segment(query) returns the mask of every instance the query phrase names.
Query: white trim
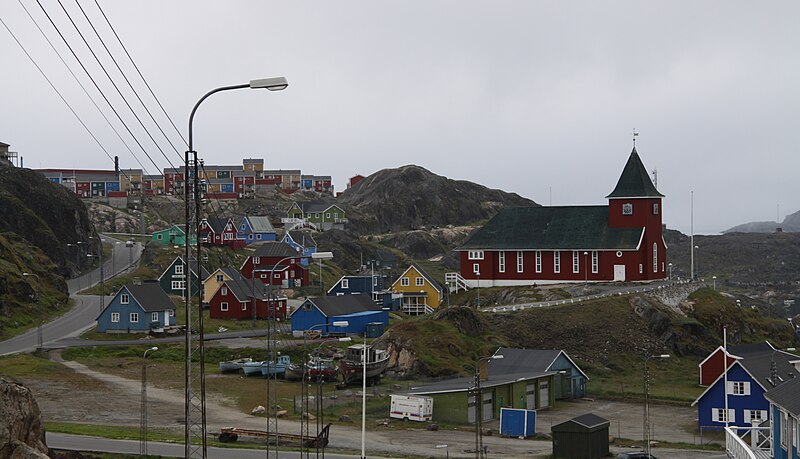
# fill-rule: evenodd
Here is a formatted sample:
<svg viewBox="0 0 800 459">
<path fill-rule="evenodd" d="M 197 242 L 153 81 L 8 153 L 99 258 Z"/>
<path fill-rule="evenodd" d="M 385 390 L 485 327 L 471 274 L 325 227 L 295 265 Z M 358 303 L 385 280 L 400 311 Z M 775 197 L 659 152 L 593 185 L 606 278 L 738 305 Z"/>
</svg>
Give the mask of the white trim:
<svg viewBox="0 0 800 459">
<path fill-rule="evenodd" d="M 557 371 L 555 370 L 550 370 L 550 368 L 555 362 L 562 353 L 570 362 L 583 376 L 588 382 L 590 379 L 580 368 L 569 356 L 564 350 L 559 350 L 559 354 L 557 354 L 555 358 L 550 363 L 546 368 L 546 371 Z"/>
<path fill-rule="evenodd" d="M 505 251 L 498 251 L 498 272 L 501 273 L 505 273 L 506 269 L 506 262 Z"/>
<path fill-rule="evenodd" d="M 342 276 L 337 282 L 333 284 L 333 286 L 325 293 L 330 294 L 333 290 L 335 287 L 341 283 L 341 281 L 347 276 Z"/>
<path fill-rule="evenodd" d="M 517 273 L 523 273 L 524 271 L 524 255 L 522 251 L 518 251 L 516 252 L 517 264 Z"/>
<path fill-rule="evenodd" d="M 712 384 L 710 384 L 702 394 L 700 394 L 690 406 L 695 406 L 705 395 L 708 392 L 721 380 L 726 379 L 726 371 L 723 371 Z M 737 360 L 727 369 L 730 370 L 735 365 L 739 365 L 740 368 L 754 381 L 766 392 L 767 388 L 764 387 L 744 366 Z"/>
</svg>

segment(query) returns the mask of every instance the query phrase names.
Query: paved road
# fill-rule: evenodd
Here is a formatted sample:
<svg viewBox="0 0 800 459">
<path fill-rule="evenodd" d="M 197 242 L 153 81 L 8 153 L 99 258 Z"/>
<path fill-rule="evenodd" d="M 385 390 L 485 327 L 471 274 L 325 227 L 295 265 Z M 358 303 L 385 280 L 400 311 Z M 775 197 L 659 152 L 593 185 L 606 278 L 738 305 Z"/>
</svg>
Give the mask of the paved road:
<svg viewBox="0 0 800 459">
<path fill-rule="evenodd" d="M 79 291 L 97 285 L 101 279 L 100 267 L 78 278 L 67 280 L 70 295 L 74 302 L 73 308 L 63 315 L 42 326 L 43 339 L 43 346 L 47 347 L 59 340 L 77 337 L 86 330 L 94 326 L 96 318 L 101 311 L 105 300 L 99 296 L 77 295 Z M 137 263 L 142 253 L 142 244 L 136 243 L 131 249 L 122 244 L 114 244 L 113 257 L 103 262 L 103 278 L 106 279 L 129 269 Z M 0 355 L 4 355 L 35 351 L 37 344 L 37 329 L 35 328 L 8 340 L 0 342 Z M 103 237 L 104 241 L 114 243 L 115 239 Z"/>
</svg>

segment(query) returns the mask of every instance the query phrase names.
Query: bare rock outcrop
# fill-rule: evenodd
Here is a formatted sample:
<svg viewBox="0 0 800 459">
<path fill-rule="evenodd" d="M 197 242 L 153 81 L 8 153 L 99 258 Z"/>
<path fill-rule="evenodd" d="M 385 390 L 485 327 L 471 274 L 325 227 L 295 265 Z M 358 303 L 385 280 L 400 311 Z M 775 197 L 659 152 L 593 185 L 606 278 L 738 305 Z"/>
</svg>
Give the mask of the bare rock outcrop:
<svg viewBox="0 0 800 459">
<path fill-rule="evenodd" d="M 48 449 L 45 442 L 45 430 L 38 405 L 29 389 L 13 381 L 0 377 L 0 457 L 18 459 L 37 459 L 48 458 Z"/>
</svg>

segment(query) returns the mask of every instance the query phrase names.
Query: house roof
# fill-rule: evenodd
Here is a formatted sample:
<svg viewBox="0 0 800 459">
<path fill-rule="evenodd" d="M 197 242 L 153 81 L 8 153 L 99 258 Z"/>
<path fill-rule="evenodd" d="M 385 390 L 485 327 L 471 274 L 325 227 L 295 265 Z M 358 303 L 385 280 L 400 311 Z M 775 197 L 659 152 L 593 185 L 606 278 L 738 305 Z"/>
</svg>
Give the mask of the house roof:
<svg viewBox="0 0 800 459">
<path fill-rule="evenodd" d="M 605 424 L 609 424 L 610 421 L 592 413 L 587 413 L 582 415 L 575 417 L 570 420 L 580 425 L 590 429 L 592 428 L 601 426 Z"/>
<path fill-rule="evenodd" d="M 798 376 L 798 371 L 791 362 L 800 361 L 800 357 L 781 350 L 764 350 L 764 351 L 745 354 L 740 361 L 750 374 L 758 381 L 760 385 L 766 389 L 776 386 L 778 386 L 794 377 Z M 775 366 L 775 376 L 777 376 L 777 381 L 773 381 L 772 370 L 773 361 Z"/>
<path fill-rule="evenodd" d="M 308 202 L 295 201 L 294 205 L 295 204 L 305 213 L 318 213 L 323 212 L 335 204 L 331 204 L 321 201 L 306 201 Z"/>
<path fill-rule="evenodd" d="M 637 250 L 645 228 L 611 228 L 608 224 L 608 206 L 565 206 L 563 207 L 509 207 L 502 210 L 479 230 L 457 250 L 483 249 L 512 250 Z"/>
<path fill-rule="evenodd" d="M 503 355 L 503 359 L 493 359 L 488 362 L 490 372 L 501 373 L 516 373 L 523 369 L 535 371 L 551 371 L 551 366 L 562 353 L 579 372 L 588 380 L 589 378 L 567 354 L 562 350 L 545 350 L 529 349 L 499 348 L 494 355 Z"/>
<path fill-rule="evenodd" d="M 413 387 L 407 392 L 410 394 L 429 394 L 459 392 L 470 390 L 474 387 L 475 381 L 474 377 L 464 377 L 446 380 L 432 384 L 417 387 Z M 487 388 L 510 384 L 515 382 L 539 378 L 555 374 L 554 372 L 523 372 L 511 374 L 494 375 L 490 373 L 488 379 L 481 381 L 481 388 Z"/>
<path fill-rule="evenodd" d="M 178 260 L 183 264 L 183 260 L 182 256 L 177 256 L 173 261 L 162 274 L 159 278 L 159 280 L 175 265 Z M 196 271 L 197 261 L 195 258 L 189 258 L 189 266 L 190 272 L 196 275 Z M 201 279 L 205 279 L 209 277 L 210 273 L 206 267 L 206 265 L 201 265 L 202 274 L 200 277 Z"/>
<path fill-rule="evenodd" d="M 787 411 L 796 417 L 800 416 L 800 378 L 797 377 L 765 392 L 764 397 L 771 402 Z"/>
<path fill-rule="evenodd" d="M 264 216 L 248 216 L 244 218 L 247 219 L 251 228 L 252 232 L 257 233 L 275 233 L 275 230 L 270 221 L 268 217 Z"/>
<path fill-rule="evenodd" d="M 727 347 L 729 353 L 734 355 L 743 357 L 749 354 L 757 354 L 767 352 L 771 352 L 776 349 L 767 341 L 762 342 L 747 344 L 741 344 Z"/>
<path fill-rule="evenodd" d="M 626 164 L 615 188 L 606 198 L 623 198 L 627 197 L 631 198 L 644 197 L 664 197 L 657 190 L 653 184 L 647 171 L 634 147 Z"/>
<path fill-rule="evenodd" d="M 235 296 L 241 301 L 250 301 L 250 296 L 260 299 L 266 299 L 270 291 L 262 281 L 254 281 L 243 279 L 232 279 L 224 282 L 223 284 L 228 287 Z"/>
<path fill-rule="evenodd" d="M 146 281 L 139 285 L 124 285 L 128 291 L 135 299 L 145 312 L 154 312 L 166 310 L 175 310 L 176 306 L 169 297 L 166 292 L 162 289 L 157 281 Z"/>
<path fill-rule="evenodd" d="M 381 307 L 376 304 L 368 295 L 344 295 L 340 296 L 329 296 L 310 298 L 306 299 L 319 309 L 326 317 L 332 317 L 370 311 L 380 311 Z M 295 312 L 303 309 L 300 306 Z"/>
<path fill-rule="evenodd" d="M 290 245 L 284 242 L 266 241 L 256 249 L 251 256 L 266 257 L 303 257 L 303 254 L 298 252 L 297 250 Z"/>
<path fill-rule="evenodd" d="M 212 272 L 204 278 L 206 282 L 207 281 L 218 272 L 222 272 L 229 278 L 241 280 L 245 280 L 245 279 L 240 272 L 234 268 L 228 267 L 224 267 L 216 270 Z"/>
<path fill-rule="evenodd" d="M 289 235 L 294 242 L 305 248 L 312 247 L 316 247 L 317 243 L 313 237 L 311 231 L 293 230 L 288 232 Z"/>
<path fill-rule="evenodd" d="M 725 372 L 721 372 L 719 376 L 692 402 L 691 406 L 695 406 L 700 400 L 716 386 L 716 384 L 725 378 Z M 754 380 L 756 384 L 759 384 L 762 388 L 766 389 L 766 387 L 753 376 L 742 364 L 742 360 L 736 360 L 729 366 L 728 371 L 730 371 L 737 365 Z"/>
<path fill-rule="evenodd" d="M 224 231 L 225 227 L 229 220 L 228 218 L 207 218 L 206 220 L 210 228 L 216 233 L 221 233 Z"/>
</svg>

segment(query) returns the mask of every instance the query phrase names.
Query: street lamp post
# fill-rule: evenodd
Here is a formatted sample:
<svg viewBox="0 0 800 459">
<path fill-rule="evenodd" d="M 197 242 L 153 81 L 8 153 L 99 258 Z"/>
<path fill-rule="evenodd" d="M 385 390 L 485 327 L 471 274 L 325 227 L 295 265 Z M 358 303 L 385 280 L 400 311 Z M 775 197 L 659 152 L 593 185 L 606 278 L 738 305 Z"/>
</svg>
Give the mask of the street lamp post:
<svg viewBox="0 0 800 459">
<path fill-rule="evenodd" d="M 41 355 L 43 347 L 43 331 L 44 313 L 41 309 L 40 298 L 39 292 L 35 289 L 33 289 L 34 293 L 34 299 L 37 309 L 38 309 L 39 319 L 37 327 L 37 345 L 36 354 Z M 22 275 L 26 277 L 32 276 L 36 277 L 38 282 L 42 282 L 39 277 L 36 273 L 23 272 Z"/>
<path fill-rule="evenodd" d="M 476 424 L 475 449 L 476 459 L 480 459 L 485 458 L 482 439 L 483 434 L 482 429 L 482 403 L 483 403 L 480 384 L 481 380 L 481 362 L 487 362 L 490 360 L 502 359 L 504 356 L 501 354 L 495 354 L 488 357 L 479 358 L 476 363 L 475 370 L 475 392 L 474 397 L 476 409 Z"/>
<path fill-rule="evenodd" d="M 315 398 L 316 414 L 316 439 L 318 439 L 320 434 L 321 426 L 324 425 L 324 406 L 322 402 L 322 377 L 321 373 L 318 373 L 316 383 L 316 394 Z M 318 355 L 322 347 L 327 344 L 333 342 L 349 342 L 353 339 L 349 337 L 340 337 L 322 341 L 312 353 Z M 316 458 L 320 458 L 320 445 L 318 441 L 315 441 L 316 454 Z M 325 457 L 325 446 L 323 443 L 322 448 L 322 459 Z"/>
<path fill-rule="evenodd" d="M 197 172 L 197 153 L 194 149 L 193 138 L 193 120 L 199 106 L 209 97 L 218 92 L 248 88 L 253 89 L 267 89 L 271 91 L 277 91 L 285 89 L 288 85 L 286 78 L 282 77 L 253 80 L 246 84 L 219 87 L 208 92 L 199 99 L 192 109 L 189 117 L 188 128 L 188 149 L 185 153 L 184 164 L 185 228 L 186 241 L 185 250 L 187 268 L 191 257 L 190 196 L 188 182 L 189 174 L 190 154 L 193 158 L 193 164 Z M 192 365 L 192 337 L 190 332 L 185 334 L 185 372 L 184 376 L 185 396 L 185 405 L 184 409 L 185 421 L 184 431 L 185 457 L 189 457 L 192 453 L 191 440 L 194 431 L 193 427 L 197 427 L 195 420 L 191 418 L 190 405 L 194 396 L 191 385 L 190 369 Z M 200 362 L 200 373 L 199 377 L 200 395 L 199 403 L 201 408 L 200 419 L 199 439 L 201 443 L 201 453 L 203 458 L 207 457 L 205 402 L 205 388 L 203 337 L 202 325 L 199 330 L 198 342 Z M 191 314 L 191 299 L 192 295 L 188 281 L 185 292 L 186 311 L 185 315 L 187 330 L 192 328 Z M 201 299 L 198 303 L 198 321 L 202 324 L 202 289 L 197 289 Z M 201 240 L 197 237 L 198 255 L 197 253 L 198 275 L 200 274 L 201 257 L 199 251 Z M 199 186 L 194 186 L 195 197 L 199 198 Z M 195 204 L 196 213 L 199 214 L 199 199 L 196 199 Z M 195 173 L 193 178 L 195 183 L 199 180 L 198 173 Z M 267 441 L 267 457 L 269 457 L 269 441 Z M 195 224 L 199 226 L 199 215 L 197 215 Z"/>
<path fill-rule="evenodd" d="M 712 276 L 713 284 L 713 288 L 716 292 L 716 281 L 717 277 L 715 274 L 714 276 Z"/>
<path fill-rule="evenodd" d="M 584 257 L 584 261 L 585 281 L 585 291 L 588 287 L 588 251 L 584 251 L 583 253 Z"/>
<path fill-rule="evenodd" d="M 141 400 L 140 427 L 140 456 L 146 457 L 148 456 L 147 447 L 147 436 L 148 432 L 147 415 L 147 366 L 146 361 L 147 353 L 157 351 L 159 348 L 154 346 L 144 351 L 142 363 Z"/>
<path fill-rule="evenodd" d="M 649 455 L 650 451 L 651 430 L 649 416 L 649 375 L 648 362 L 650 359 L 657 358 L 665 359 L 671 356 L 668 354 L 662 354 L 658 355 L 650 355 L 645 358 L 644 367 L 644 399 L 645 399 L 643 419 L 643 442 L 644 452 Z"/>
<path fill-rule="evenodd" d="M 672 270 L 673 264 L 671 263 L 668 264 L 669 272 L 669 280 L 672 280 Z"/>
<path fill-rule="evenodd" d="M 477 279 L 477 309 L 480 309 L 480 271 L 475 272 Z"/>
</svg>

